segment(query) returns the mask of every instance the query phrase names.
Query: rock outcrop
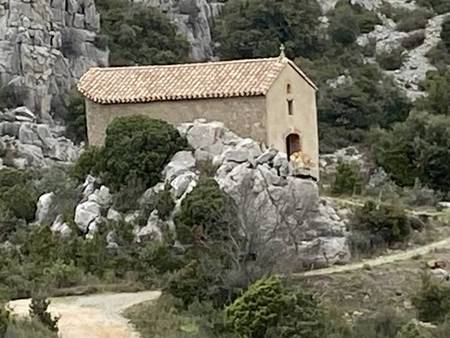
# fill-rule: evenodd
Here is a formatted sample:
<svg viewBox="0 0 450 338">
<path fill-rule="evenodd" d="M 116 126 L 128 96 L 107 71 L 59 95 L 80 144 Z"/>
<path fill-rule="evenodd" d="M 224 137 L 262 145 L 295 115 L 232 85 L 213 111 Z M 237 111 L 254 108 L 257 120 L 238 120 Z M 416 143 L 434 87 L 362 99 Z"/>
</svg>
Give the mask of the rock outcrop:
<svg viewBox="0 0 450 338">
<path fill-rule="evenodd" d="M 47 122 L 51 120 L 50 114 L 53 104 L 57 106 L 62 94 L 66 93 L 74 84 L 77 79 L 91 66 L 106 65 L 108 61 L 108 51 L 96 48 L 97 34 L 100 29 L 100 19 L 95 7 L 94 0 L 8 0 L 0 0 L 0 83 L 25 88 L 25 103 L 27 107 L 38 113 L 38 117 Z"/>
<path fill-rule="evenodd" d="M 194 60 L 200 61 L 211 60 L 214 55 L 213 51 L 212 26 L 214 17 L 218 15 L 224 3 L 216 0 L 141 0 L 142 2 L 154 7 L 160 8 L 177 27 L 180 32 L 185 36 L 191 45 L 191 55 Z"/>
<path fill-rule="evenodd" d="M 64 128 L 59 128 L 55 126 L 51 127 L 47 124 L 39 123 L 35 122 L 37 119 L 33 113 L 23 106 L 1 114 L 0 112 L 0 167 L 4 165 L 22 169 L 28 167 L 41 168 L 50 166 L 56 163 L 72 163 L 78 158 L 81 148 L 74 145 L 72 141 L 63 136 Z"/>
</svg>

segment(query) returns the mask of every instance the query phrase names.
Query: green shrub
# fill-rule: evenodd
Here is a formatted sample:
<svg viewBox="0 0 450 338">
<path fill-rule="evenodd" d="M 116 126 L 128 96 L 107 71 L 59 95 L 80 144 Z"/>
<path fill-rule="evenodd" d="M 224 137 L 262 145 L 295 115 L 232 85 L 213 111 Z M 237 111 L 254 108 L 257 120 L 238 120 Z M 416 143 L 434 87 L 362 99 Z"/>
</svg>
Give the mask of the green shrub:
<svg viewBox="0 0 450 338">
<path fill-rule="evenodd" d="M 372 151 L 378 164 L 388 172 L 396 183 L 402 186 L 415 186 L 417 178 L 423 184 L 440 191 L 450 191 L 449 176 L 450 153 L 448 143 L 450 136 L 450 117 L 443 115 L 433 115 L 425 113 L 413 112 L 405 122 L 394 125 L 392 130 L 377 130 L 373 132 L 371 139 Z"/>
<path fill-rule="evenodd" d="M 397 23 L 396 29 L 399 31 L 408 32 L 420 29 L 424 29 L 426 27 L 428 20 L 432 15 L 431 11 L 421 8 L 413 10 L 407 10 L 405 9 L 401 10 L 397 9 L 397 12 L 394 19 Z"/>
<path fill-rule="evenodd" d="M 11 322 L 5 335 L 4 338 L 58 338 L 58 335 L 54 332 L 52 332 L 46 328 L 46 327 L 37 320 L 19 319 Z"/>
<path fill-rule="evenodd" d="M 410 222 L 404 210 L 396 206 L 378 205 L 375 202 L 369 201 L 355 212 L 355 218 L 353 224 L 353 229 L 357 231 L 367 231 L 372 237 L 371 241 L 375 246 L 377 243 L 385 243 L 389 245 L 399 242 L 405 241 L 408 237 L 411 231 Z"/>
<path fill-rule="evenodd" d="M 287 0 L 283 1 L 261 0 L 247 1 L 231 0 L 226 2 L 216 28 L 215 34 L 220 45 L 218 51 L 222 59 L 232 59 L 266 57 L 278 55 L 280 44 L 285 43 L 287 56 L 293 58 L 297 56 L 311 56 L 316 54 L 322 49 L 317 28 L 319 24 L 318 18 L 321 14 L 320 5 L 314 0 Z"/>
<path fill-rule="evenodd" d="M 450 12 L 450 3 L 446 0 L 418 0 L 416 1 L 419 6 L 422 6 L 435 11 L 438 14 L 443 14 L 449 12 Z"/>
<path fill-rule="evenodd" d="M 274 276 L 263 278 L 252 285 L 238 298 L 231 305 L 226 308 L 227 320 L 231 328 L 242 337 L 255 338 L 269 336 L 286 338 L 290 337 L 309 338 L 323 338 L 325 331 L 325 315 L 319 304 L 312 295 L 304 291 L 296 292 L 290 292 L 284 288 L 279 278 Z"/>
<path fill-rule="evenodd" d="M 432 338 L 435 336 L 431 334 L 430 330 L 420 326 L 417 322 L 418 321 L 413 320 L 403 326 L 395 337 L 396 338 Z"/>
<path fill-rule="evenodd" d="M 5 334 L 7 330 L 10 320 L 10 314 L 8 310 L 4 308 L 5 305 L 1 303 L 0 304 L 0 337 L 4 337 Z"/>
<path fill-rule="evenodd" d="M 401 42 L 402 47 L 408 50 L 411 50 L 418 47 L 422 45 L 425 39 L 425 32 L 422 30 L 415 32 L 412 33 L 408 36 L 402 39 Z"/>
<path fill-rule="evenodd" d="M 0 169 L 0 186 L 1 188 L 8 187 L 12 187 L 16 185 L 24 185 L 28 183 L 31 178 L 31 176 L 29 172 L 23 170 L 19 170 L 7 168 L 3 168 L 5 169 Z"/>
<path fill-rule="evenodd" d="M 222 241 L 227 238 L 230 230 L 236 228 L 233 209 L 233 203 L 230 197 L 225 194 L 220 188 L 217 182 L 211 178 L 203 178 L 198 184 L 186 197 L 182 202 L 180 212 L 176 220 L 177 234 L 177 238 L 183 243 L 198 243 L 205 240 L 210 241 Z"/>
<path fill-rule="evenodd" d="M 47 311 L 50 303 L 46 298 L 40 296 L 36 296 L 31 299 L 30 308 L 30 314 L 31 318 L 34 318 L 38 320 L 52 332 L 58 332 L 57 323 L 59 319 L 58 317 L 52 318 L 51 314 Z"/>
<path fill-rule="evenodd" d="M 417 315 L 418 319 L 425 322 L 440 323 L 444 321 L 450 314 L 450 287 L 432 280 L 430 275 L 424 274 L 422 277 L 422 285 L 420 290 L 413 298 L 413 304 L 417 311 Z"/>
<path fill-rule="evenodd" d="M 82 153 L 73 167 L 70 173 L 72 177 L 79 181 L 79 182 L 83 182 L 90 173 L 94 175 L 98 174 L 98 170 L 100 166 L 101 157 L 101 153 L 99 149 L 95 147 L 90 147 Z"/>
<path fill-rule="evenodd" d="M 133 177 L 142 180 L 144 187 L 147 188 L 154 185 L 160 181 L 161 173 L 164 167 L 175 153 L 186 148 L 187 144 L 186 140 L 180 136 L 177 130 L 171 125 L 164 121 L 152 119 L 142 116 L 132 116 L 128 117 L 120 117 L 113 120 L 106 130 L 105 147 L 101 150 L 100 161 L 100 172 L 101 172 L 106 184 L 114 190 L 118 190 L 120 186 L 125 184 Z"/>
<path fill-rule="evenodd" d="M 447 52 L 450 53 L 450 17 L 447 16 L 444 20 L 443 24 L 442 25 L 442 30 L 440 35 L 443 43 L 446 48 Z"/>
<path fill-rule="evenodd" d="M 97 42 L 100 48 L 104 48 L 107 42 L 110 50 L 110 62 L 111 66 L 160 64 L 177 63 L 188 61 L 189 55 L 189 44 L 184 37 L 177 33 L 176 27 L 172 24 L 167 16 L 158 9 L 144 4 L 122 0 L 98 0 L 96 5 L 101 15 L 101 20 L 102 34 Z"/>
<path fill-rule="evenodd" d="M 349 6 L 337 6 L 330 20 L 330 23 L 328 28 L 328 32 L 331 37 L 333 41 L 346 45 L 354 43 L 356 39 L 361 33 L 357 16 L 353 12 Z"/>
<path fill-rule="evenodd" d="M 402 47 L 398 47 L 388 51 L 384 51 L 377 53 L 376 58 L 376 59 L 380 66 L 381 67 L 386 70 L 393 70 L 400 69 L 404 61 L 406 56 L 405 57 L 404 48 Z"/>
<path fill-rule="evenodd" d="M 428 95 L 424 98 L 421 99 L 416 102 L 416 106 L 420 109 L 422 109 L 434 114 L 441 114 L 450 116 L 450 96 L 448 95 L 450 88 L 450 71 L 447 70 L 442 72 L 431 72 L 427 73 L 427 79 L 424 81 L 423 86 L 426 91 Z"/>
<path fill-rule="evenodd" d="M 350 194 L 361 193 L 363 181 L 358 163 L 352 163 L 342 162 L 337 165 L 336 170 L 336 175 L 334 183 L 332 187 L 332 192 L 336 194 Z"/>
<path fill-rule="evenodd" d="M 87 141 L 87 125 L 86 120 L 85 103 L 84 98 L 75 88 L 70 94 L 68 98 L 68 104 L 67 109 L 68 113 L 65 118 L 66 122 L 66 130 L 67 136 L 77 143 L 83 141 Z"/>
<path fill-rule="evenodd" d="M 11 211 L 12 215 L 19 219 L 22 219 L 27 221 L 31 221 L 35 218 L 37 197 L 36 193 L 32 187 L 28 185 L 16 185 L 12 187 L 0 188 L 0 199 L 4 204 L 7 209 Z"/>
</svg>

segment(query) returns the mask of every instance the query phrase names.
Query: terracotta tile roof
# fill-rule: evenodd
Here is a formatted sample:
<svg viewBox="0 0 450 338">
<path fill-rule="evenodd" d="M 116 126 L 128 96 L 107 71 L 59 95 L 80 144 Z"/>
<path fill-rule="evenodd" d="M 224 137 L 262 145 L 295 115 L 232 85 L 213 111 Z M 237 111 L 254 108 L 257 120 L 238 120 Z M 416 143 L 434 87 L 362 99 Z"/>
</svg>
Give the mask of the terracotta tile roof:
<svg viewBox="0 0 450 338">
<path fill-rule="evenodd" d="M 103 68 L 92 68 L 81 77 L 78 86 L 79 91 L 87 98 L 97 103 L 104 104 L 131 103 L 140 103 L 158 101 L 251 96 L 258 96 L 265 95 L 282 70 L 288 65 L 294 68 L 310 85 L 316 89 L 315 85 L 307 77 L 293 62 L 285 58 L 268 58 L 262 59 L 215 62 L 176 65 Z"/>
</svg>

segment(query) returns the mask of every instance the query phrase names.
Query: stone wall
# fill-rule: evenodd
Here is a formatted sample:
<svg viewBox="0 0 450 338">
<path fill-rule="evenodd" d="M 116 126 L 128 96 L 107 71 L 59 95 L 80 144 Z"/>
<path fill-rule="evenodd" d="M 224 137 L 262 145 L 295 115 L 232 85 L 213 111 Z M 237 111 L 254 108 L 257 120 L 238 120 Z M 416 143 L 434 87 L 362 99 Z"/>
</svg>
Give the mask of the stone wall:
<svg viewBox="0 0 450 338">
<path fill-rule="evenodd" d="M 61 99 L 63 93 L 67 92 L 74 84 L 77 79 L 91 66 L 107 65 L 109 53 L 96 47 L 97 34 L 100 29 L 100 17 L 96 10 L 94 0 L 0 0 L 0 80 L 3 85 L 9 83 L 26 88 L 25 103 L 32 110 L 36 112 L 43 121 L 51 121 L 50 113 L 52 104 Z"/>
<path fill-rule="evenodd" d="M 87 114 L 88 140 L 90 145 L 99 146 L 103 145 L 106 129 L 113 119 L 120 116 L 143 115 L 167 121 L 175 125 L 182 123 L 194 121 L 199 118 L 206 118 L 211 121 L 220 121 L 233 131 L 243 137 L 250 137 L 259 142 L 266 142 L 266 127 L 265 123 L 266 105 L 266 101 L 264 97 L 241 97 L 239 98 L 186 100 L 147 103 L 133 104 L 113 104 L 107 105 L 97 104 L 87 100 Z"/>
</svg>

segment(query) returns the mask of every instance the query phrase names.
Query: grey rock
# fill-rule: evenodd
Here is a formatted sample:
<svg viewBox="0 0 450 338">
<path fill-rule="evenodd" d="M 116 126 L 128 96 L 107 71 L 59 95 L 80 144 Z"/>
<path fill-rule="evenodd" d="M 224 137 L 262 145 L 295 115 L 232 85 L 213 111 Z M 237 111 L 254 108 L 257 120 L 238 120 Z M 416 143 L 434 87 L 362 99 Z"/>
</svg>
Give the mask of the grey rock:
<svg viewBox="0 0 450 338">
<path fill-rule="evenodd" d="M 122 221 L 123 217 L 122 216 L 119 212 L 112 208 L 110 208 L 107 213 L 106 219 L 111 221 L 118 222 Z"/>
<path fill-rule="evenodd" d="M 51 209 L 55 195 L 53 192 L 52 192 L 41 195 L 39 198 L 37 204 L 36 216 L 35 217 L 36 223 L 40 224 L 44 222 L 50 221 L 49 217 L 50 215 Z"/>
<path fill-rule="evenodd" d="M 194 157 L 190 151 L 180 151 L 174 155 L 164 170 L 163 174 L 167 182 L 170 182 L 178 176 L 188 171 L 191 171 L 195 166 L 196 162 Z"/>
<path fill-rule="evenodd" d="M 267 163 L 273 160 L 276 155 L 278 154 L 278 150 L 272 148 L 265 151 L 265 152 L 256 158 L 256 164 L 262 164 Z"/>
<path fill-rule="evenodd" d="M 109 189 L 105 186 L 103 185 L 98 189 L 96 189 L 93 193 L 89 195 L 88 200 L 96 203 L 104 209 L 107 209 L 112 203 L 112 196 Z"/>
<path fill-rule="evenodd" d="M 159 218 L 157 210 L 154 210 L 149 217 L 146 226 L 140 228 L 136 228 L 134 232 L 135 236 L 137 242 L 140 242 L 149 240 L 162 241 L 163 236 L 162 231 L 163 222 Z"/>
<path fill-rule="evenodd" d="M 177 199 L 181 197 L 182 195 L 186 193 L 186 192 L 189 186 L 190 187 L 192 182 L 198 180 L 198 176 L 195 173 L 191 172 L 185 172 L 171 181 L 170 185 L 171 185 L 173 193 Z"/>
<path fill-rule="evenodd" d="M 100 205 L 93 201 L 87 201 L 77 205 L 75 212 L 75 217 L 74 221 L 82 232 L 87 233 L 95 228 L 95 223 L 100 219 L 101 215 L 101 209 Z"/>
<path fill-rule="evenodd" d="M 62 238 L 67 238 L 71 236 L 72 230 L 68 224 L 63 221 L 63 217 L 62 215 L 58 215 L 53 223 L 50 228 L 52 232 L 56 232 L 60 234 Z"/>
<path fill-rule="evenodd" d="M 17 107 L 8 113 L 15 117 L 16 120 L 20 122 L 35 122 L 36 120 L 36 116 L 26 107 Z"/>
</svg>

